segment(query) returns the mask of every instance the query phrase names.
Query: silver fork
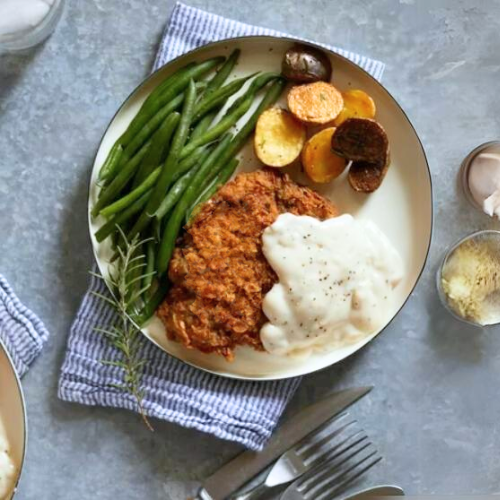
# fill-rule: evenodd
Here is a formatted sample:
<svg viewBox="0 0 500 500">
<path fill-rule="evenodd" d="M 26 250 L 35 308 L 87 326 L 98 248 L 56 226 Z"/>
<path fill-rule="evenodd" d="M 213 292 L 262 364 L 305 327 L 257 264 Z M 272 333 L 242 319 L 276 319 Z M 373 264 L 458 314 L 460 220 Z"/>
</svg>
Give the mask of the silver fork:
<svg viewBox="0 0 500 500">
<path fill-rule="evenodd" d="M 370 442 L 363 442 L 361 446 L 355 447 L 350 447 L 349 453 L 330 458 L 328 462 L 303 477 L 298 479 L 287 488 L 281 497 L 281 500 L 332 500 L 351 483 L 355 481 L 382 460 L 377 451 L 373 449 Z"/>
<path fill-rule="evenodd" d="M 318 429 L 282 455 L 274 465 L 264 481 L 248 492 L 231 497 L 232 500 L 252 500 L 258 498 L 267 490 L 281 484 L 285 484 L 294 480 L 327 460 L 338 458 L 349 452 L 352 448 L 368 439 L 362 431 L 353 431 L 349 433 L 333 446 L 325 447 L 331 441 L 342 434 L 357 422 L 348 418 L 348 414 L 343 414 L 332 421 Z M 327 427 L 329 428 L 333 422 L 343 424 L 330 430 L 319 439 L 317 435 Z"/>
</svg>

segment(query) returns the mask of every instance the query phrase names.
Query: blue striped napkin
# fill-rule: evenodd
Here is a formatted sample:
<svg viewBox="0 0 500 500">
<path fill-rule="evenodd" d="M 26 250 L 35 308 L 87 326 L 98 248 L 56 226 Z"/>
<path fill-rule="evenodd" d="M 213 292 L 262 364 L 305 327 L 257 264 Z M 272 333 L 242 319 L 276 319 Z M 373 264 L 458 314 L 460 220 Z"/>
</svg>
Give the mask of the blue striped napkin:
<svg viewBox="0 0 500 500">
<path fill-rule="evenodd" d="M 3 276 L 0 274 L 0 340 L 4 345 L 9 353 L 13 361 L 17 372 L 20 376 L 24 375 L 41 351 L 48 338 L 48 333 L 40 319 L 31 311 L 24 306 L 19 300 Z"/>
<path fill-rule="evenodd" d="M 240 443 L 253 450 L 261 450 L 269 438 L 281 415 L 299 383 L 299 379 L 271 382 L 251 382 L 231 380 L 211 375 L 195 369 L 165 354 L 145 338 L 142 347 L 142 354 L 148 360 L 143 378 L 145 411 L 149 415 L 212 434 L 218 437 Z M 103 302 L 92 295 L 93 290 L 105 295 L 108 291 L 100 280 L 91 277 L 89 290 L 85 296 L 70 333 L 66 356 L 60 376 L 59 397 L 65 400 L 90 405 L 99 405 L 135 409 L 135 402 L 131 397 L 116 390 L 111 386 L 121 382 L 121 374 L 118 368 L 103 365 L 99 360 L 116 358 L 116 354 L 104 338 L 93 331 L 96 326 L 105 327 L 111 323 L 114 314 Z M 154 67 L 156 69 L 178 55 L 212 41 L 243 35 L 282 35 L 276 31 L 244 24 L 177 3 L 163 37 Z M 377 78 L 381 78 L 384 67 L 383 63 L 338 49 L 334 49 L 363 67 Z"/>
</svg>

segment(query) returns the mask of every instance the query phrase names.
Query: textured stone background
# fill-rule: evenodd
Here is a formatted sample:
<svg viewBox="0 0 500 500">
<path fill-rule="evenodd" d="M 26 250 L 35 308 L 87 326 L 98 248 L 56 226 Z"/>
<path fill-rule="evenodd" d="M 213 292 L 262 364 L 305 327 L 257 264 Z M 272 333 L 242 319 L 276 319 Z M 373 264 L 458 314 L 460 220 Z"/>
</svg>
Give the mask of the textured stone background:
<svg viewBox="0 0 500 500">
<path fill-rule="evenodd" d="M 456 189 L 456 173 L 463 156 L 478 143 L 499 137 L 500 0 L 410 0 L 312 0 L 307 2 L 256 0 L 191 0 L 191 4 L 220 14 L 350 49 L 387 62 L 384 83 L 411 117 L 428 153 L 435 189 L 435 236 L 426 272 L 405 309 L 378 340 L 341 365 L 306 378 L 293 406 L 305 404 L 332 388 L 374 383 L 375 391 L 352 411 L 382 451 L 386 461 L 369 477 L 369 483 L 393 482 L 405 487 L 409 494 L 472 494 L 500 492 L 499 428 L 500 330 L 479 333 L 457 323 L 441 309 L 434 287 L 435 268 L 446 246 L 465 233 L 494 224 L 469 208 Z M 91 256 L 86 224 L 86 199 L 90 165 L 101 135 L 118 106 L 149 71 L 160 35 L 174 5 L 171 0 L 77 0 L 69 2 L 57 31 L 47 43 L 27 55 L 0 57 L 0 233 L 2 237 L 0 268 L 25 303 L 41 315 L 52 335 L 42 358 L 24 379 L 30 423 L 29 454 L 18 499 L 183 499 L 207 475 L 239 450 L 236 446 L 165 423 L 155 422 L 157 433 L 149 434 L 132 413 L 67 404 L 56 399 L 57 379 L 69 327 L 85 288 Z"/>
</svg>

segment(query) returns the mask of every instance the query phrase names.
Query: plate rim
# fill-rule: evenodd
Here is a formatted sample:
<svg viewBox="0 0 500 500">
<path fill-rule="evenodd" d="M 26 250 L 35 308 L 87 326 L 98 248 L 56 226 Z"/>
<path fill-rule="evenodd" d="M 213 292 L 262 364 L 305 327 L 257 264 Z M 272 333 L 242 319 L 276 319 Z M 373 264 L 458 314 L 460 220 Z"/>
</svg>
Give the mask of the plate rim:
<svg viewBox="0 0 500 500">
<path fill-rule="evenodd" d="M 0 340 L 0 350 L 2 350 L 6 358 L 14 377 L 17 387 L 17 391 L 20 398 L 21 405 L 23 416 L 23 446 L 21 460 L 16 481 L 10 498 L 13 499 L 16 495 L 23 472 L 26 459 L 28 442 L 28 431 L 27 408 L 24 392 L 19 374 L 18 374 L 14 364 L 13 359 L 1 337 Z"/>
<path fill-rule="evenodd" d="M 102 135 L 93 158 L 87 190 L 87 216 L 89 228 L 89 238 L 95 263 L 100 271 L 98 255 L 92 237 L 91 202 L 92 178 L 98 154 L 104 139 L 116 118 L 131 98 L 167 67 L 184 58 L 200 52 L 208 47 L 212 48 L 227 43 L 235 43 L 248 40 L 274 40 L 287 41 L 291 43 L 301 43 L 326 52 L 341 59 L 350 66 L 363 73 L 392 100 L 408 123 L 416 138 L 424 159 L 429 184 L 430 204 L 430 215 L 429 236 L 424 258 L 414 284 L 401 305 L 384 327 L 376 335 L 368 336 L 366 341 L 357 349 L 343 358 L 324 367 L 316 368 L 299 375 L 266 375 L 261 377 L 218 372 L 195 364 L 167 351 L 151 337 L 145 334 L 142 330 L 133 320 L 129 318 L 147 340 L 162 350 L 164 354 L 194 368 L 210 374 L 229 379 L 261 382 L 290 379 L 305 376 L 328 369 L 352 356 L 382 334 L 399 315 L 409 300 L 419 283 L 428 261 L 434 232 L 434 193 L 432 176 L 426 151 L 414 125 L 403 108 L 387 88 L 366 70 L 345 56 L 322 44 L 285 35 L 246 35 L 221 39 L 206 43 L 181 54 L 162 65 L 145 77 L 126 97 L 111 118 Z M 113 294 L 107 280 L 104 279 L 108 291 Z"/>
</svg>

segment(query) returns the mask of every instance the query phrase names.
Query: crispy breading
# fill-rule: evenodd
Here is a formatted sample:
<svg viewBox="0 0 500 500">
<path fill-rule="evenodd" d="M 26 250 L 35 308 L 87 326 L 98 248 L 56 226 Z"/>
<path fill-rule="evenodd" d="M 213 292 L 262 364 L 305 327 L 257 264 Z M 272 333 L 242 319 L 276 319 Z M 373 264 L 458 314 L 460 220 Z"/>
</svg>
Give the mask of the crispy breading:
<svg viewBox="0 0 500 500">
<path fill-rule="evenodd" d="M 298 215 L 308 215 L 323 219 L 336 216 L 338 211 L 332 203 L 307 187 L 300 186 L 291 180 L 288 175 L 270 169 L 266 169 L 246 174 L 241 174 L 222 188 L 210 201 L 205 204 L 179 240 L 169 267 L 169 278 L 172 283 L 171 289 L 157 313 L 164 323 L 169 337 L 182 343 L 189 348 L 194 348 L 206 353 L 215 352 L 223 355 L 229 360 L 233 359 L 233 348 L 238 345 L 249 345 L 258 350 L 264 350 L 259 335 L 260 329 L 267 320 L 262 310 L 262 302 L 265 295 L 277 281 L 277 277 L 262 252 L 262 232 L 282 213 L 288 212 Z"/>
</svg>

